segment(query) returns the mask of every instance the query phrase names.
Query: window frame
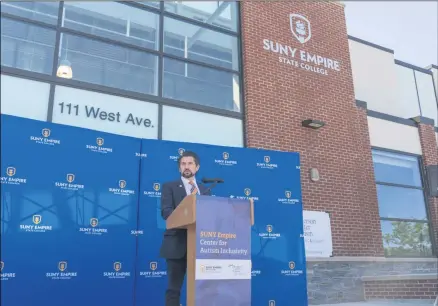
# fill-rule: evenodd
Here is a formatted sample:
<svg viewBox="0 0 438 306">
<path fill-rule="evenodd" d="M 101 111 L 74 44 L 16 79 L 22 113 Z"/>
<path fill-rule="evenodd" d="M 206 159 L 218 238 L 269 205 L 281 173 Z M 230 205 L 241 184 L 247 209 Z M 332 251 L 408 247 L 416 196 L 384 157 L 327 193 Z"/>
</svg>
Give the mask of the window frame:
<svg viewBox="0 0 438 306">
<path fill-rule="evenodd" d="M 140 10 L 158 14 L 159 20 L 158 28 L 159 38 L 159 46 L 158 50 L 151 49 L 128 43 L 67 28 L 62 26 L 64 7 L 64 1 L 59 1 L 57 24 L 51 24 L 7 13 L 1 11 L 1 18 L 6 18 L 27 23 L 56 31 L 56 41 L 51 75 L 45 75 L 37 72 L 27 71 L 16 68 L 1 66 L 2 74 L 50 83 L 51 89 L 49 101 L 47 121 L 52 122 L 55 85 L 60 85 L 115 95 L 128 98 L 157 103 L 158 107 L 158 139 L 162 139 L 162 106 L 170 106 L 209 113 L 242 120 L 245 127 L 243 67 L 241 28 L 241 11 L 240 2 L 236 0 L 237 18 L 237 31 L 230 30 L 170 12 L 164 9 L 164 2 L 160 1 L 159 7 L 150 6 L 134 2 L 115 1 Z M 61 34 L 70 34 L 139 51 L 153 54 L 158 56 L 158 88 L 157 95 L 144 94 L 80 81 L 72 79 L 61 79 L 56 76 L 56 71 L 59 64 L 59 56 L 61 41 Z M 163 97 L 163 65 L 164 57 L 171 58 L 188 63 L 232 73 L 239 77 L 239 90 L 240 106 L 239 111 L 234 111 Z M 202 28 L 233 36 L 237 38 L 238 71 L 170 54 L 164 52 L 164 17 L 172 18 Z M 244 128 L 242 132 L 243 145 L 246 146 L 246 132 Z"/>
<path fill-rule="evenodd" d="M 384 152 L 407 156 L 415 157 L 417 160 L 421 186 L 415 186 L 393 183 L 378 181 L 374 174 L 374 181 L 376 186 L 379 185 L 393 187 L 397 187 L 409 189 L 422 190 L 423 195 L 426 214 L 426 220 L 413 219 L 399 218 L 395 218 L 381 217 L 379 211 L 379 217 L 380 223 L 383 221 L 395 221 L 417 223 L 426 223 L 428 226 L 428 232 L 431 245 L 431 251 L 432 251 L 430 256 L 412 255 L 385 255 L 385 257 L 390 258 L 434 258 L 436 253 L 436 244 L 433 233 L 433 227 L 431 219 L 431 214 L 430 207 L 428 203 L 427 186 L 426 175 L 422 156 L 417 154 L 395 150 L 390 149 L 381 147 L 371 146 L 371 153 L 373 157 L 374 152 Z M 383 243 L 383 232 L 382 234 L 382 245 Z M 378 209 L 380 204 L 377 201 Z M 374 160 L 373 162 L 373 170 L 374 168 Z"/>
</svg>

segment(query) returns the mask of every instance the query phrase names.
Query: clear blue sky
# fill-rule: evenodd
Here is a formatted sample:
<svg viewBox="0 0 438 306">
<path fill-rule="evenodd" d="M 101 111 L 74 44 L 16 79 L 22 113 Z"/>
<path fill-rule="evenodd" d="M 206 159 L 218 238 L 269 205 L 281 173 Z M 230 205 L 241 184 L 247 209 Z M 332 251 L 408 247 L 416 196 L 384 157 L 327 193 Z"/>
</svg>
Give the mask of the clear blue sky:
<svg viewBox="0 0 438 306">
<path fill-rule="evenodd" d="M 421 67 L 426 67 L 432 64 L 438 65 L 438 1 L 366 1 L 344 1 L 348 34 L 362 39 L 388 48 L 394 50 L 394 55 L 396 59 Z"/>
</svg>

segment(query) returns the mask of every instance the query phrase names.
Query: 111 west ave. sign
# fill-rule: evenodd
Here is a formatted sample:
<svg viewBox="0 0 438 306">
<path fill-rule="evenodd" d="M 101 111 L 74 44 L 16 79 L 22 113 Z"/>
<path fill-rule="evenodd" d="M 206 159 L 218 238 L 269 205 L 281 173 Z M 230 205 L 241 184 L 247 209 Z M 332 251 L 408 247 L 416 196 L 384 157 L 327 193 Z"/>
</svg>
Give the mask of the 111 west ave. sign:
<svg viewBox="0 0 438 306">
<path fill-rule="evenodd" d="M 340 65 L 338 60 L 331 59 L 317 54 L 313 54 L 307 51 L 296 48 L 267 39 L 263 39 L 263 49 L 275 53 L 279 54 L 279 62 L 296 68 L 300 68 L 308 71 L 322 75 L 329 75 L 329 70 L 340 71 Z M 310 21 L 302 15 L 296 14 L 289 14 L 290 29 L 294 38 L 303 45 L 310 40 L 312 35 Z"/>
</svg>

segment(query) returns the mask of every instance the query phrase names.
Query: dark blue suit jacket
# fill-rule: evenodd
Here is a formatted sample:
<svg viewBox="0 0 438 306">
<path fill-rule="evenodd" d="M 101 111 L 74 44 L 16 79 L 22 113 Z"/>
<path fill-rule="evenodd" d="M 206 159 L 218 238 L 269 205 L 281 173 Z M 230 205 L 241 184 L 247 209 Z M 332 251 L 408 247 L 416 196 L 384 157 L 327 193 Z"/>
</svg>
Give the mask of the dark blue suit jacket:
<svg viewBox="0 0 438 306">
<path fill-rule="evenodd" d="M 164 235 L 160 251 L 160 257 L 168 259 L 181 259 L 186 255 L 187 249 L 187 229 L 173 229 L 167 230 L 166 228 Z M 163 184 L 161 192 L 161 214 L 164 220 L 167 220 L 174 210 L 187 195 L 184 185 L 180 178 L 179 180 Z M 211 195 L 210 191 L 206 192 L 208 188 L 197 182 L 200 193 L 204 195 Z"/>
</svg>

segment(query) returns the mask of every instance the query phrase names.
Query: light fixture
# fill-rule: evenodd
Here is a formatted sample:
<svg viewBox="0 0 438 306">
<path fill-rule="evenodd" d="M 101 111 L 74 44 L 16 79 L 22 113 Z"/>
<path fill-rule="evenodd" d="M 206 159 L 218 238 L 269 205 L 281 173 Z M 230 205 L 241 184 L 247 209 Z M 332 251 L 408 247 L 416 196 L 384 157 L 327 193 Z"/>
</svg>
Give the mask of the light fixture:
<svg viewBox="0 0 438 306">
<path fill-rule="evenodd" d="M 61 78 L 71 79 L 72 77 L 72 70 L 71 63 L 67 60 L 62 60 L 57 70 L 57 76 Z"/>
<path fill-rule="evenodd" d="M 307 120 L 302 121 L 302 126 L 314 129 L 318 129 L 324 126 L 326 124 L 322 121 L 309 119 L 305 119 Z"/>
</svg>

